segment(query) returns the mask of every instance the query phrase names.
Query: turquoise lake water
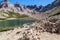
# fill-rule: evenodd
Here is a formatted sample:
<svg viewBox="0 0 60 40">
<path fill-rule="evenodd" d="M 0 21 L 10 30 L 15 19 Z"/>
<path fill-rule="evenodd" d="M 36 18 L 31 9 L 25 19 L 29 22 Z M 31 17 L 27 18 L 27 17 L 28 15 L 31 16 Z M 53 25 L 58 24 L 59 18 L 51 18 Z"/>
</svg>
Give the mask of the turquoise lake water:
<svg viewBox="0 0 60 40">
<path fill-rule="evenodd" d="M 32 23 L 36 21 L 36 20 L 31 19 L 33 20 L 29 19 L 31 20 L 25 20 L 21 19 L 23 20 L 12 20 L 0 21 L 0 27 L 9 27 L 10 25 L 10 27 L 18 25 L 22 25 L 28 23 Z"/>
</svg>

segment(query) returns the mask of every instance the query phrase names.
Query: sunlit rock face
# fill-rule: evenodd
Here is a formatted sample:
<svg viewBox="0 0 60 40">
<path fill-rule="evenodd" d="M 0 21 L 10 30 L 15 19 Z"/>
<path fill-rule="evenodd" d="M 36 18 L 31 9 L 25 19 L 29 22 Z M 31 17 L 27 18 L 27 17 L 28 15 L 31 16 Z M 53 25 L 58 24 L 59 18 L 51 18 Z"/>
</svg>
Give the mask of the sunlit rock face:
<svg viewBox="0 0 60 40">
<path fill-rule="evenodd" d="M 17 5 L 12 4 L 6 0 L 2 1 L 0 4 L 0 8 L 7 8 L 14 9 L 16 7 L 14 6 L 19 6 L 20 8 L 20 4 L 15 4 Z"/>
<path fill-rule="evenodd" d="M 30 13 L 31 10 L 27 8 L 25 7 L 27 6 L 22 5 L 17 2 L 15 4 L 11 4 L 8 0 L 4 0 L 0 2 L 0 9 L 11 11 L 17 12 L 21 12 L 28 13 L 27 11 L 29 11 Z"/>
</svg>

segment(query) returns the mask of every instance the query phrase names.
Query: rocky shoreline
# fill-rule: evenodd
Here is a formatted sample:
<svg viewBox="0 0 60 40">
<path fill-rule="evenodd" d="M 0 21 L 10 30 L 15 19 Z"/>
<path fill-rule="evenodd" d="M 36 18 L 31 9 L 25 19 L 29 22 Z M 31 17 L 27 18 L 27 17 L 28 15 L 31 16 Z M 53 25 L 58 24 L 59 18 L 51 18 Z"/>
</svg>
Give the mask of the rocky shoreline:
<svg viewBox="0 0 60 40">
<path fill-rule="evenodd" d="M 14 30 L 12 30 L 4 32 L 0 32 L 0 40 L 60 40 L 60 30 L 59 29 L 60 25 L 59 27 L 60 22 L 58 20 L 58 23 L 57 21 L 53 22 L 53 20 L 51 23 L 52 18 L 50 21 L 47 21 L 43 20 L 39 22 L 36 22 L 32 24 L 24 24 L 22 28 L 18 27 L 19 28 L 14 28 Z M 57 25 L 55 24 L 57 23 Z M 54 20 L 55 20 L 55 19 L 54 18 Z M 59 33 L 59 34 L 58 35 L 58 33 Z"/>
</svg>

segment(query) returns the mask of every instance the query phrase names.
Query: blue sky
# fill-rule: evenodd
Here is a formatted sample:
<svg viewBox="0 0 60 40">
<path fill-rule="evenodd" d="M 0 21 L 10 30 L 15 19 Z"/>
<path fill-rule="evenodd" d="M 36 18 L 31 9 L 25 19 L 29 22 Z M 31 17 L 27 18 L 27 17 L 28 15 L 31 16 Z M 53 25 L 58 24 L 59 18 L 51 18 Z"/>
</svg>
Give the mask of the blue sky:
<svg viewBox="0 0 60 40">
<path fill-rule="evenodd" d="M 45 5 L 49 4 L 55 0 L 8 0 L 10 1 L 10 2 L 14 4 L 15 3 L 17 2 L 15 1 L 17 1 L 21 4 L 26 5 L 35 5 L 36 3 L 37 6 L 41 5 L 45 6 Z M 0 0 L 0 1 L 1 1 L 2 0 Z"/>
</svg>

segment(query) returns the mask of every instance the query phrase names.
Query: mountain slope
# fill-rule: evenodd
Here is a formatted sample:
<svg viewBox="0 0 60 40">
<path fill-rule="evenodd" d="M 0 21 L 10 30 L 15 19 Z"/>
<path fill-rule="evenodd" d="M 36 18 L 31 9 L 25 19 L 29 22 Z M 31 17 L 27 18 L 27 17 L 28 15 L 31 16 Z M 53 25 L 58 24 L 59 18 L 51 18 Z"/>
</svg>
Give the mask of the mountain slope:
<svg viewBox="0 0 60 40">
<path fill-rule="evenodd" d="M 0 1 L 0 10 L 8 11 L 12 11 L 17 12 L 27 13 L 31 11 L 33 10 L 31 10 L 27 8 L 25 8 L 27 7 L 18 3 L 18 2 L 14 4 L 9 3 L 11 2 L 6 1 L 2 1 L 1 3 Z"/>
<path fill-rule="evenodd" d="M 9 17 L 9 18 L 14 18 L 14 16 L 17 17 L 20 15 L 21 16 L 23 14 L 24 16 L 30 15 L 30 12 L 32 12 L 32 10 L 29 9 L 24 6 L 25 6 L 18 3 L 12 4 L 10 2 L 7 1 L 2 1 L 0 2 L 0 18 L 8 18 Z M 12 11 L 12 14 L 11 14 Z M 10 13 L 9 12 L 10 12 Z M 13 17 L 12 16 L 13 16 Z"/>
</svg>

